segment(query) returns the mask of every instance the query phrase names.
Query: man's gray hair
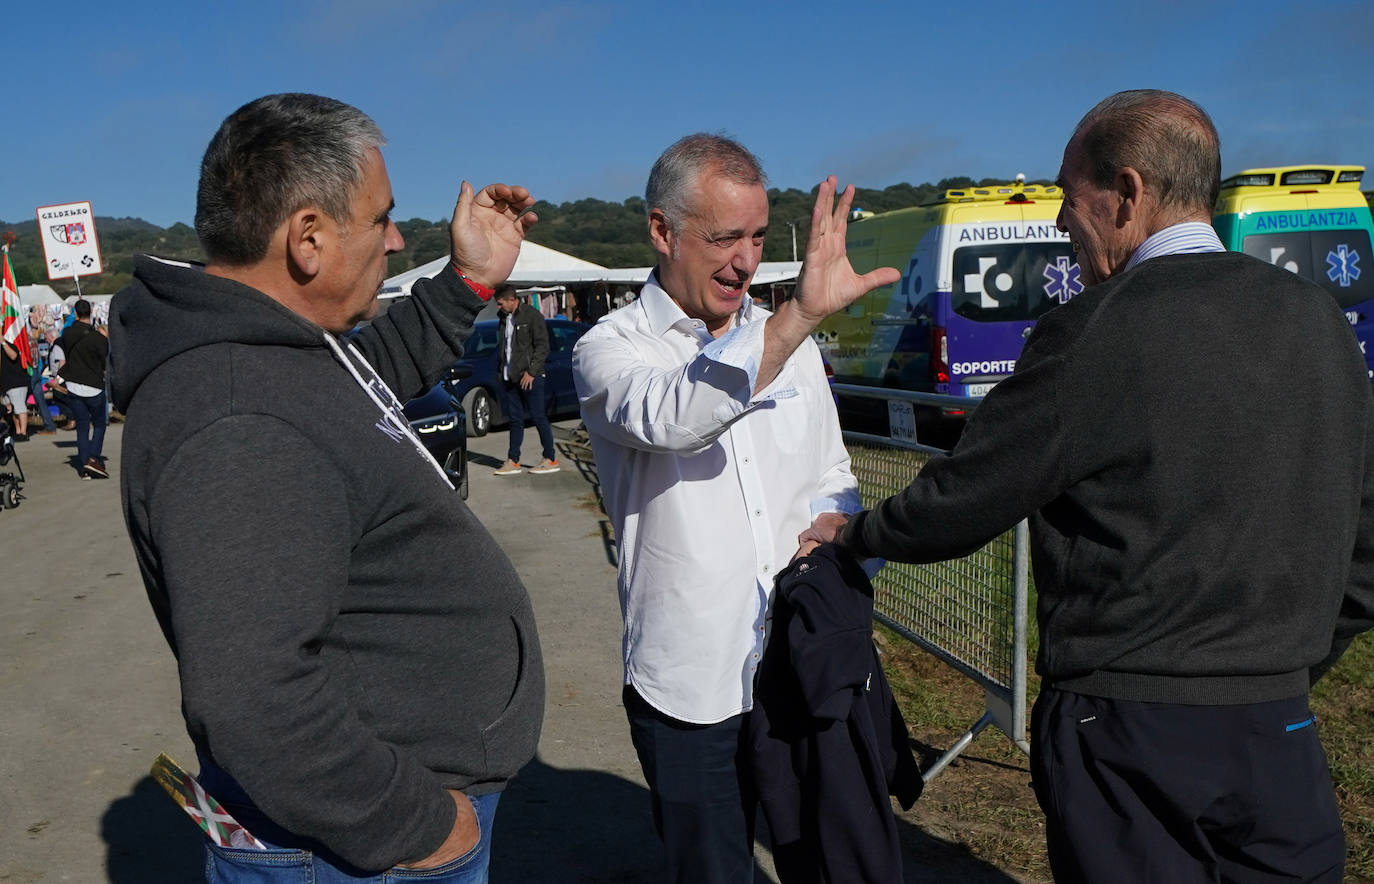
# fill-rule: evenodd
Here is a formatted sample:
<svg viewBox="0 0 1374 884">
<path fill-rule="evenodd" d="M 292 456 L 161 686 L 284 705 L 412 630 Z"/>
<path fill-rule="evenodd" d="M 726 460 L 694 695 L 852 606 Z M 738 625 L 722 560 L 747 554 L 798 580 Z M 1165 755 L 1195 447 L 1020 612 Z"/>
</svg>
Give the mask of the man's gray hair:
<svg viewBox="0 0 1374 884">
<path fill-rule="evenodd" d="M 700 174 L 708 171 L 743 185 L 765 185 L 767 180 L 758 158 L 737 142 L 725 136 L 706 133 L 696 133 L 682 138 L 665 150 L 652 167 L 645 192 L 646 214 L 656 209 L 662 212 L 670 228 L 675 228 L 680 219 L 692 214 L 692 192 Z"/>
<path fill-rule="evenodd" d="M 349 105 L 323 96 L 295 93 L 264 96 L 239 108 L 225 120 L 207 148 L 201 167 L 194 227 L 210 262 L 243 267 L 265 258 L 271 235 L 292 212 L 314 205 L 344 226 L 351 220 L 352 202 L 362 178 L 362 165 L 369 151 L 385 144 L 381 130 L 369 116 Z"/>
<path fill-rule="evenodd" d="M 1218 132 L 1208 114 L 1196 103 L 1176 93 L 1159 90 L 1132 90 L 1117 93 L 1099 102 L 1077 125 L 1073 137 L 1078 140 L 1088 164 L 1087 173 L 1098 188 L 1110 187 L 1121 168 L 1133 167 L 1160 201 L 1161 207 L 1211 212 L 1220 190 L 1220 152 Z"/>
</svg>

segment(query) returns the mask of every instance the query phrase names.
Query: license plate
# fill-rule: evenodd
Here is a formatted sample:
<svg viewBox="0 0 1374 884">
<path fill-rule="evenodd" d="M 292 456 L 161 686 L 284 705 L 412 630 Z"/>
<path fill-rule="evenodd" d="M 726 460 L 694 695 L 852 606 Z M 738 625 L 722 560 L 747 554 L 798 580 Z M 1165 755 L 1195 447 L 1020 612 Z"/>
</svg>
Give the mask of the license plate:
<svg viewBox="0 0 1374 884">
<path fill-rule="evenodd" d="M 965 385 L 965 394 L 971 397 L 981 397 L 987 395 L 994 387 L 996 383 L 975 383 Z"/>
<path fill-rule="evenodd" d="M 916 432 L 913 406 L 911 402 L 902 400 L 888 400 L 889 426 L 889 436 L 894 440 L 916 443 Z"/>
</svg>

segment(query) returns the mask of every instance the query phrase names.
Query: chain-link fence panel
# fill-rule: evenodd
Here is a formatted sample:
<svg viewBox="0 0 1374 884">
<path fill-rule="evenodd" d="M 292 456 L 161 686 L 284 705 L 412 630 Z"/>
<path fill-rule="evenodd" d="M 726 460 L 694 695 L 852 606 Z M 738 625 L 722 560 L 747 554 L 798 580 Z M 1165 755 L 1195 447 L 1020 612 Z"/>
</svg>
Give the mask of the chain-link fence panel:
<svg viewBox="0 0 1374 884">
<path fill-rule="evenodd" d="M 898 631 L 986 687 L 1010 691 L 1013 686 L 1016 564 L 1015 531 L 1009 531 L 968 557 L 923 565 L 888 563 L 874 579 L 875 610 Z M 904 489 L 932 455 L 896 447 L 851 442 L 848 447 L 865 508 Z"/>
<path fill-rule="evenodd" d="M 1028 529 L 1025 521 L 970 555 L 929 565 L 888 564 L 874 577 L 875 618 L 984 687 L 986 712 L 923 774 L 927 782 L 939 774 L 988 724 L 995 724 L 1023 751 L 1030 752 L 1026 734 L 1026 707 L 1028 608 Z M 836 395 L 887 401 L 888 436 L 846 430 L 844 436 L 865 508 L 903 490 L 930 459 L 948 452 L 916 441 L 914 413 L 916 408 L 940 408 L 968 414 L 979 400 L 913 391 L 835 384 Z"/>
</svg>

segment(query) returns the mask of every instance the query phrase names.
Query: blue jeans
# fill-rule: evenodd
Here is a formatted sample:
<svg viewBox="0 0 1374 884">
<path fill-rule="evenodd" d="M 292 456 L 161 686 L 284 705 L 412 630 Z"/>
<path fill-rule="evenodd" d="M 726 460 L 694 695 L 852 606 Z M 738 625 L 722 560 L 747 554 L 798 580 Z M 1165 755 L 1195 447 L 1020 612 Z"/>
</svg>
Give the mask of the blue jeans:
<svg viewBox="0 0 1374 884">
<path fill-rule="evenodd" d="M 75 416 L 79 467 L 84 467 L 91 458 L 100 459 L 102 455 L 103 441 L 106 431 L 107 406 L 106 393 L 102 392 L 96 396 L 84 397 L 73 394 L 68 396 L 67 401 Z"/>
<path fill-rule="evenodd" d="M 29 390 L 34 399 L 43 423 L 44 430 L 56 431 L 56 425 L 53 419 L 46 399 L 44 395 L 44 379 L 41 373 L 35 371 L 30 378 Z"/>
<path fill-rule="evenodd" d="M 509 424 L 508 458 L 518 463 L 524 434 L 524 421 L 527 414 L 533 420 L 539 435 L 545 460 L 556 460 L 552 430 L 545 407 L 545 376 L 535 377 L 529 390 L 523 390 L 518 382 L 503 382 L 506 414 Z"/>
<path fill-rule="evenodd" d="M 206 884 L 365 884 L 395 884 L 412 881 L 426 881 L 438 884 L 487 884 L 494 818 L 501 792 L 470 797 L 481 833 L 478 844 L 465 855 L 442 866 L 431 869 L 415 869 L 397 868 L 375 875 L 346 870 L 310 851 L 277 847 L 270 844 L 268 850 L 221 848 L 206 840 Z"/>
</svg>

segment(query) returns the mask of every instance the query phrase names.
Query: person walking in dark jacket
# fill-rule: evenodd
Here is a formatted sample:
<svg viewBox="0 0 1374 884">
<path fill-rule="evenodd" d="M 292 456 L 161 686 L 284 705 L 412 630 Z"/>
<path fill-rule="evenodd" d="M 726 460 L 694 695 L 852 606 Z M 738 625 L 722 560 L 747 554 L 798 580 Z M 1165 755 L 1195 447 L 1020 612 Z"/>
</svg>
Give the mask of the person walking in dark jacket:
<svg viewBox="0 0 1374 884">
<path fill-rule="evenodd" d="M 107 425 L 106 366 L 110 348 L 106 335 L 93 327 L 91 320 L 91 303 L 83 298 L 76 301 L 73 308 L 75 320 L 62 334 L 59 341 L 65 360 L 60 371 L 60 379 L 67 392 L 67 401 L 73 412 L 76 422 L 78 473 L 83 480 L 109 478 L 103 455 L 103 442 Z"/>
<path fill-rule="evenodd" d="M 556 473 L 560 470 L 554 447 L 552 429 L 546 412 L 544 367 L 549 351 L 549 339 L 546 321 L 538 311 L 518 298 L 514 285 L 504 284 L 496 290 L 499 324 L 497 366 L 503 389 L 503 406 L 509 422 L 508 459 L 495 472 L 499 477 L 521 473 L 520 453 L 523 441 L 525 415 L 533 420 L 542 445 L 542 460 L 529 471 L 538 474 Z"/>
<path fill-rule="evenodd" d="M 1053 871 L 1059 881 L 1342 880 L 1343 828 L 1307 692 L 1359 633 L 1374 625 L 1374 403 L 1359 346 L 1340 307 L 1323 289 L 1277 266 L 1224 250 L 1208 222 L 1221 180 L 1218 134 L 1204 110 L 1180 95 L 1150 90 L 1111 95 L 1082 118 L 1065 149 L 1058 183 L 1065 189 L 1058 227 L 1069 234 L 1088 289 L 1040 319 L 1013 374 L 986 396 L 950 457 L 932 459 L 905 490 L 848 521 L 838 539 L 852 553 L 920 563 L 967 553 L 1029 516 L 1038 606 L 1040 692 L 1032 714 L 1032 769 Z M 809 532 L 807 541 L 831 539 L 829 530 Z"/>
</svg>

